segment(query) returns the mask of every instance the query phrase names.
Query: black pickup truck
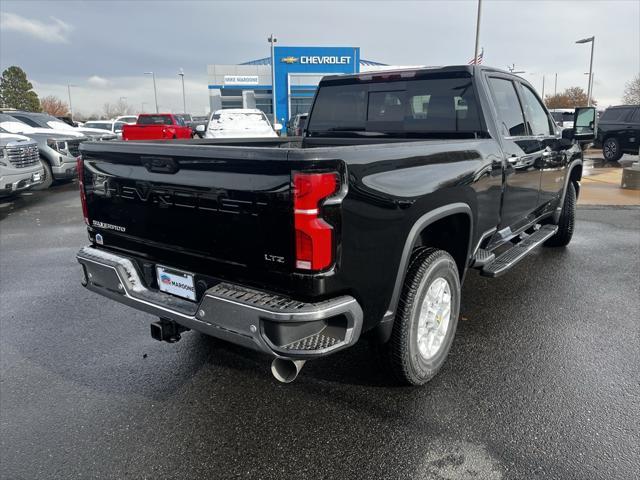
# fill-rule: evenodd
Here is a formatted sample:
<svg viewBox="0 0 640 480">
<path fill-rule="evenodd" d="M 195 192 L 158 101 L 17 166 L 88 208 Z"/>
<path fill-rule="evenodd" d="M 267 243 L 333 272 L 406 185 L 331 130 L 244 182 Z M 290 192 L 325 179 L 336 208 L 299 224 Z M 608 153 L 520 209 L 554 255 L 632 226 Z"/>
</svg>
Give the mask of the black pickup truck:
<svg viewBox="0 0 640 480">
<path fill-rule="evenodd" d="M 77 254 L 88 289 L 159 317 L 150 327 L 153 338 L 173 342 L 188 328 L 272 355 L 272 372 L 280 381 L 293 381 L 306 361 L 349 347 L 364 336 L 376 343 L 396 376 L 403 383 L 422 385 L 435 375 L 448 354 L 457 325 L 462 283 L 470 267 L 491 278 L 504 273 L 538 245 L 566 246 L 571 240 L 582 169 L 581 142 L 594 139 L 595 109 L 576 108 L 574 127 L 560 132 L 534 89 L 523 79 L 503 71 L 477 66 L 453 66 L 326 77 L 321 81 L 303 136 L 295 138 L 84 143 L 78 165 L 83 209 L 91 243 Z"/>
</svg>

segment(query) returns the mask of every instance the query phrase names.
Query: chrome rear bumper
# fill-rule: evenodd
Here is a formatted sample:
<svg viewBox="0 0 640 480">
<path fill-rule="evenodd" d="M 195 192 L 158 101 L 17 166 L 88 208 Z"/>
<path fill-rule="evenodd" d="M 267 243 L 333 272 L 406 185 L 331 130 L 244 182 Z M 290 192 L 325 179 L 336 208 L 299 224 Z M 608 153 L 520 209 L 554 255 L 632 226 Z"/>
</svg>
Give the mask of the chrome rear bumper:
<svg viewBox="0 0 640 480">
<path fill-rule="evenodd" d="M 187 328 L 279 357 L 308 359 L 329 354 L 354 344 L 360 336 L 362 325 L 362 309 L 356 300 L 349 296 L 342 296 L 316 303 L 308 303 L 223 281 L 208 289 L 197 303 L 149 288 L 144 283 L 133 261 L 128 258 L 94 247 L 84 247 L 77 253 L 77 260 L 82 265 L 84 274 L 83 285 L 90 290 L 129 306 L 178 323 Z"/>
</svg>

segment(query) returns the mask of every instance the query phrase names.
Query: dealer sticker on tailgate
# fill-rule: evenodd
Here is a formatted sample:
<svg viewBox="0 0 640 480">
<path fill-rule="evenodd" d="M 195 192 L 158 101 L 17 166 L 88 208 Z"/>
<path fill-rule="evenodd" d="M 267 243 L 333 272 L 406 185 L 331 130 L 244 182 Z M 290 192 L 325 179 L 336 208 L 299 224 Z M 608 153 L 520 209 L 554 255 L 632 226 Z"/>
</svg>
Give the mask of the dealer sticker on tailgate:
<svg viewBox="0 0 640 480">
<path fill-rule="evenodd" d="M 196 300 L 193 275 L 189 273 L 167 268 L 162 266 L 156 266 L 157 274 L 157 279 L 160 290 L 171 294 L 192 300 Z"/>
</svg>

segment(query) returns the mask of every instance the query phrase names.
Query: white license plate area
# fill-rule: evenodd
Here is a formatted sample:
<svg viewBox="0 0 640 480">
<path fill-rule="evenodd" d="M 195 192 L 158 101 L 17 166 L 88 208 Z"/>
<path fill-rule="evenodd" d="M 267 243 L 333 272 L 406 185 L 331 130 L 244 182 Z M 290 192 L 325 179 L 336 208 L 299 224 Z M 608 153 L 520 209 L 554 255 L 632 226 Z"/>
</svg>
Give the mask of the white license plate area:
<svg viewBox="0 0 640 480">
<path fill-rule="evenodd" d="M 160 290 L 174 295 L 194 301 L 196 300 L 194 281 L 194 277 L 191 273 L 169 268 L 158 265 L 156 266 L 157 278 L 157 282 Z"/>
<path fill-rule="evenodd" d="M 41 173 L 39 172 L 37 172 L 32 175 L 32 181 L 36 182 L 41 180 Z"/>
</svg>

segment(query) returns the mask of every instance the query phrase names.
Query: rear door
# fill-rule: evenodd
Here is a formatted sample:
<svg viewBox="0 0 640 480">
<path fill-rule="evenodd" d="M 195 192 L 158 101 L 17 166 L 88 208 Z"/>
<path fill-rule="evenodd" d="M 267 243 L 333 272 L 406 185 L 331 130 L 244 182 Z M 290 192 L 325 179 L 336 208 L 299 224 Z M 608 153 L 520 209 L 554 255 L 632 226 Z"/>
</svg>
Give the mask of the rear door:
<svg viewBox="0 0 640 480">
<path fill-rule="evenodd" d="M 636 108 L 631 108 L 625 119 L 623 142 L 622 148 L 627 151 L 637 153 L 637 151 L 640 146 L 640 107 L 634 107 Z"/>
<path fill-rule="evenodd" d="M 529 144 L 530 154 L 533 158 L 535 168 L 540 170 L 540 188 L 537 204 L 536 215 L 548 209 L 555 208 L 560 198 L 564 184 L 567 161 L 567 146 L 562 144 L 559 132 L 557 133 L 552 119 L 537 94 L 526 83 L 518 82 L 525 114 L 529 136 Z"/>
<path fill-rule="evenodd" d="M 505 163 L 505 183 L 501 215 L 500 230 L 509 229 L 516 231 L 531 221 L 538 206 L 541 171 L 539 160 L 540 154 L 539 141 L 531 136 L 526 123 L 521 99 L 518 91 L 519 87 L 509 76 L 491 75 L 488 80 L 492 97 L 497 113 L 498 126 L 502 139 L 503 150 L 506 158 Z"/>
</svg>

